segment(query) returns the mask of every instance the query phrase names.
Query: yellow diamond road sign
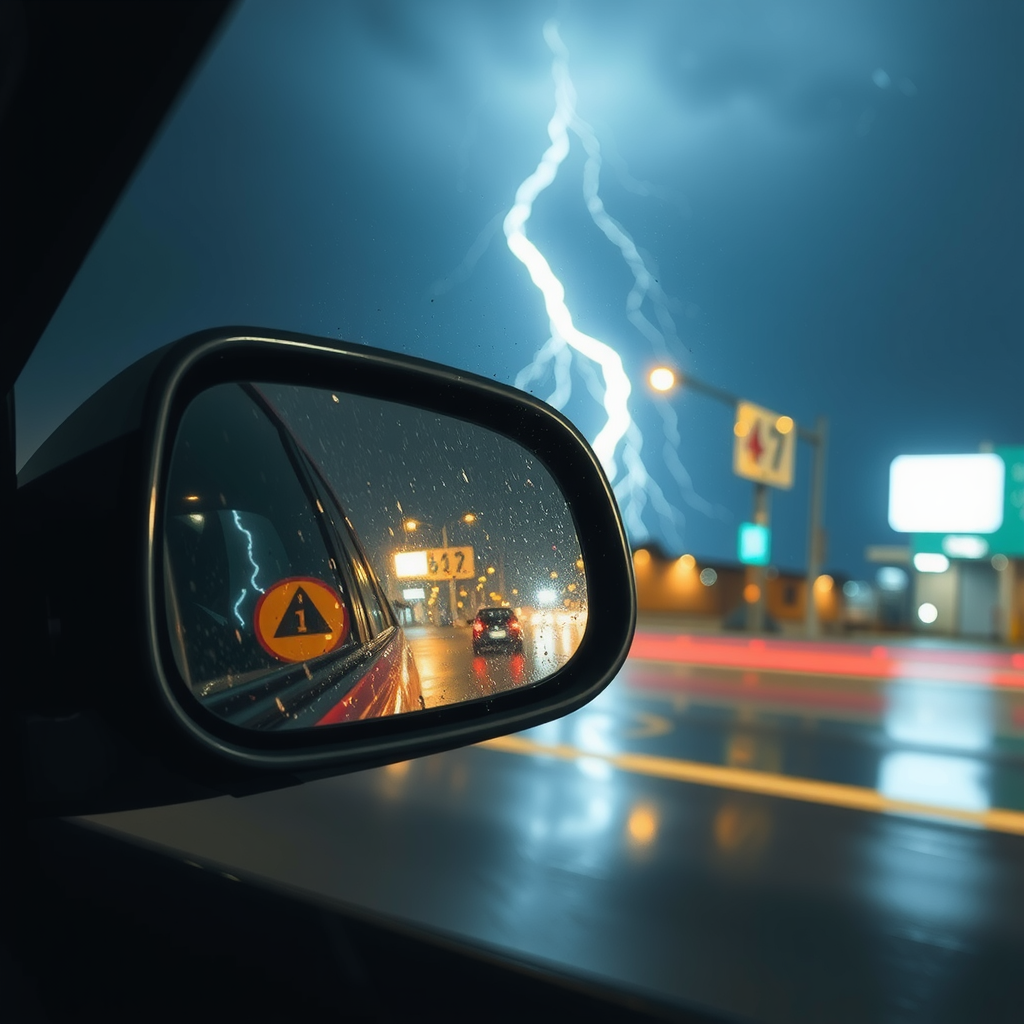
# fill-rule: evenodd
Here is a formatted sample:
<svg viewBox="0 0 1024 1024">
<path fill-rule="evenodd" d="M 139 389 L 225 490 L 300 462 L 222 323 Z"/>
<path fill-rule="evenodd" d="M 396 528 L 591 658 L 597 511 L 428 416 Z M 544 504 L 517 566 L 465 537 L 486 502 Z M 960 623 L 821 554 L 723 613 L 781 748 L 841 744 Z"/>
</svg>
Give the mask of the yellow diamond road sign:
<svg viewBox="0 0 1024 1024">
<path fill-rule="evenodd" d="M 793 419 L 748 402 L 739 402 L 736 411 L 733 467 L 736 475 L 782 489 L 793 487 L 797 430 Z"/>
</svg>

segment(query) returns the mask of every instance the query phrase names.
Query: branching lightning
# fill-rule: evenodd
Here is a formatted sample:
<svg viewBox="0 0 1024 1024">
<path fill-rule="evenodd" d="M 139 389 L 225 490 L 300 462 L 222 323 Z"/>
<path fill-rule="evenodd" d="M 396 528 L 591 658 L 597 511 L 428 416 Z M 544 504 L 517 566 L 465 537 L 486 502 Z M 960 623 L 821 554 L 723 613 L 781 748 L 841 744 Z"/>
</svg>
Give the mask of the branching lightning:
<svg viewBox="0 0 1024 1024">
<path fill-rule="evenodd" d="M 603 159 L 596 131 L 577 113 L 575 89 L 569 71 L 569 55 L 554 20 L 544 25 L 544 37 L 553 55 L 552 73 L 555 86 L 555 110 L 548 125 L 549 146 L 533 173 L 521 184 L 503 226 L 509 249 L 524 265 L 543 295 L 552 335 L 532 361 L 516 378 L 515 384 L 523 389 L 552 371 L 556 388 L 547 401 L 562 409 L 571 395 L 571 371 L 574 351 L 584 359 L 576 361 L 593 396 L 604 408 L 608 419 L 594 441 L 594 448 L 615 488 L 631 536 L 640 540 L 649 534 L 642 518 L 648 501 L 665 522 L 675 542 L 679 543 L 677 527 L 685 520 L 681 512 L 671 504 L 647 470 L 642 457 L 643 438 L 627 407 L 631 388 L 620 357 L 611 346 L 576 329 L 567 306 L 564 289 L 547 262 L 526 234 L 526 226 L 538 196 L 552 184 L 570 150 L 570 134 L 578 137 L 586 153 L 582 185 L 586 207 L 595 225 L 618 251 L 631 272 L 634 283 L 626 299 L 626 318 L 662 357 L 668 354 L 669 340 L 678 342 L 669 300 L 628 231 L 608 213 L 599 191 Z M 712 506 L 698 497 L 678 456 L 679 437 L 675 412 L 664 403 L 666 464 L 690 505 L 713 514 Z M 653 306 L 657 327 L 643 311 L 646 304 Z M 596 365 L 601 379 L 593 372 Z"/>
<path fill-rule="evenodd" d="M 577 96 L 569 69 L 569 53 L 561 38 L 556 20 L 544 24 L 543 36 L 552 54 L 555 108 L 546 129 L 550 142 L 532 173 L 518 186 L 513 204 L 501 221 L 509 251 L 522 263 L 542 295 L 549 323 L 550 337 L 515 378 L 515 386 L 531 391 L 550 375 L 555 385 L 546 400 L 556 408 L 563 409 L 571 397 L 574 369 L 607 417 L 592 444 L 612 484 L 632 540 L 640 541 L 651 535 L 643 519 L 648 505 L 659 515 L 671 543 L 681 545 L 679 529 L 686 520 L 681 510 L 672 505 L 646 468 L 642 454 L 644 439 L 628 408 L 632 387 L 619 353 L 609 344 L 581 331 L 575 324 L 563 286 L 543 254 L 527 235 L 527 226 L 539 196 L 552 185 L 571 150 L 573 136 L 578 139 L 586 156 L 581 180 L 584 203 L 595 226 L 616 249 L 634 279 L 625 301 L 626 320 L 651 346 L 657 358 L 672 359 L 672 350 L 681 348 L 672 312 L 673 300 L 662 291 L 652 259 L 641 252 L 628 231 L 607 210 L 601 196 L 602 148 L 595 130 L 577 112 Z M 719 517 L 726 511 L 710 504 L 698 495 L 679 457 L 680 438 L 677 413 L 668 401 L 657 401 L 665 438 L 664 460 L 687 505 L 709 516 Z M 431 293 L 437 296 L 467 278 L 495 232 L 499 217 L 485 227 L 460 266 L 432 286 Z M 623 183 L 628 190 L 645 195 L 655 194 L 654 186 L 630 179 Z"/>
<path fill-rule="evenodd" d="M 253 540 L 252 533 L 243 526 L 237 510 L 232 510 L 232 515 L 235 526 L 246 537 L 248 557 L 253 570 L 250 582 L 255 591 L 265 593 L 264 589 L 257 584 L 256 579 L 260 569 L 254 558 Z M 240 623 L 244 625 L 244 621 L 239 611 L 239 607 L 248 592 L 247 588 L 243 588 L 234 606 L 234 612 Z"/>
<path fill-rule="evenodd" d="M 555 53 L 554 73 L 556 94 L 556 109 L 548 125 L 549 145 L 535 170 L 518 188 L 514 204 L 504 219 L 503 228 L 509 249 L 523 264 L 543 296 L 552 336 L 542 351 L 547 358 L 558 358 L 559 350 L 567 345 L 600 367 L 604 386 L 604 406 L 609 419 L 594 440 L 594 449 L 609 478 L 614 481 L 617 475 L 615 451 L 633 422 L 627 408 L 631 385 L 618 354 L 611 347 L 576 328 L 565 300 L 564 288 L 541 253 L 526 235 L 525 228 L 537 197 L 554 182 L 558 169 L 570 152 L 569 130 L 577 120 L 575 109 L 575 91 L 568 73 L 567 56 L 554 22 L 547 22 L 544 31 L 546 40 Z M 567 378 L 563 376 L 560 386 L 565 391 L 564 383 Z"/>
</svg>

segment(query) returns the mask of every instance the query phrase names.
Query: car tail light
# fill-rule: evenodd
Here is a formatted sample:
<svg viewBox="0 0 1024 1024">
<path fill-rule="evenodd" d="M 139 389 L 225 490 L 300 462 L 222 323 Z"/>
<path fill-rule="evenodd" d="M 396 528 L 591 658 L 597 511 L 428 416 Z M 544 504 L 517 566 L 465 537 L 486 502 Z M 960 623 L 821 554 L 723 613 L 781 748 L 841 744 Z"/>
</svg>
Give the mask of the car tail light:
<svg viewBox="0 0 1024 1024">
<path fill-rule="evenodd" d="M 484 628 L 484 624 L 480 621 L 474 621 L 473 626 L 473 630 L 475 634 L 483 633 Z"/>
<path fill-rule="evenodd" d="M 513 632 L 520 633 L 522 632 L 522 627 L 518 620 L 513 619 L 509 621 L 509 627 Z"/>
</svg>

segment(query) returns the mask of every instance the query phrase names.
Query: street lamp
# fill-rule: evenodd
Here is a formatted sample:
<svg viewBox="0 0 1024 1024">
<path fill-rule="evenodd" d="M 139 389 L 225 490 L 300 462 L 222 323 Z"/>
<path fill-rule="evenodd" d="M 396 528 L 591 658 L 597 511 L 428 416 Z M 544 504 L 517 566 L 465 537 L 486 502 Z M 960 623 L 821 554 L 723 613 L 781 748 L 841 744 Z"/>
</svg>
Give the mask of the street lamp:
<svg viewBox="0 0 1024 1024">
<path fill-rule="evenodd" d="M 678 387 L 702 393 L 734 409 L 741 400 L 738 396 L 718 388 L 670 366 L 662 365 L 652 369 L 648 375 L 648 385 L 656 392 L 663 394 L 673 391 Z"/>
<path fill-rule="evenodd" d="M 807 571 L 806 631 L 810 638 L 819 634 L 819 622 L 812 590 L 819 576 L 824 556 L 823 546 L 824 534 L 823 526 L 828 425 L 825 417 L 818 416 L 814 430 L 798 426 L 791 416 L 777 417 L 775 428 L 780 435 L 786 435 L 796 430 L 798 439 L 812 445 L 814 452 L 810 482 Z M 699 392 L 736 410 L 741 398 L 668 366 L 658 366 L 648 373 L 648 383 L 656 393 L 665 394 L 680 386 Z M 765 589 L 762 569 L 754 569 L 758 591 L 757 600 L 750 605 L 751 615 L 748 620 L 752 629 L 764 627 Z M 763 525 L 768 524 L 768 493 L 766 483 L 755 482 L 755 500 L 754 521 Z M 743 428 L 738 419 L 733 429 L 738 434 Z"/>
<path fill-rule="evenodd" d="M 672 390 L 677 385 L 677 379 L 675 371 L 668 367 L 664 366 L 660 366 L 653 369 L 648 376 L 648 382 L 655 391 L 664 393 Z"/>
</svg>

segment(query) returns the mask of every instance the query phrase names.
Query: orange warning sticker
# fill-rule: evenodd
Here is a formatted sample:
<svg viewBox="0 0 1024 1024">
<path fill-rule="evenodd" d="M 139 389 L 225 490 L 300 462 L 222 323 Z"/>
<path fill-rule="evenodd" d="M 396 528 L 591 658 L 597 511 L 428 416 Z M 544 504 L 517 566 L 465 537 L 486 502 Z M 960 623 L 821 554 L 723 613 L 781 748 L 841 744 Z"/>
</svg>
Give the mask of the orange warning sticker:
<svg viewBox="0 0 1024 1024">
<path fill-rule="evenodd" d="M 254 616 L 254 632 L 261 646 L 270 654 L 281 661 L 296 662 L 313 659 L 338 647 L 348 635 L 350 624 L 348 611 L 337 590 L 321 580 L 310 577 L 291 577 L 278 582 L 265 592 L 256 605 Z"/>
</svg>

